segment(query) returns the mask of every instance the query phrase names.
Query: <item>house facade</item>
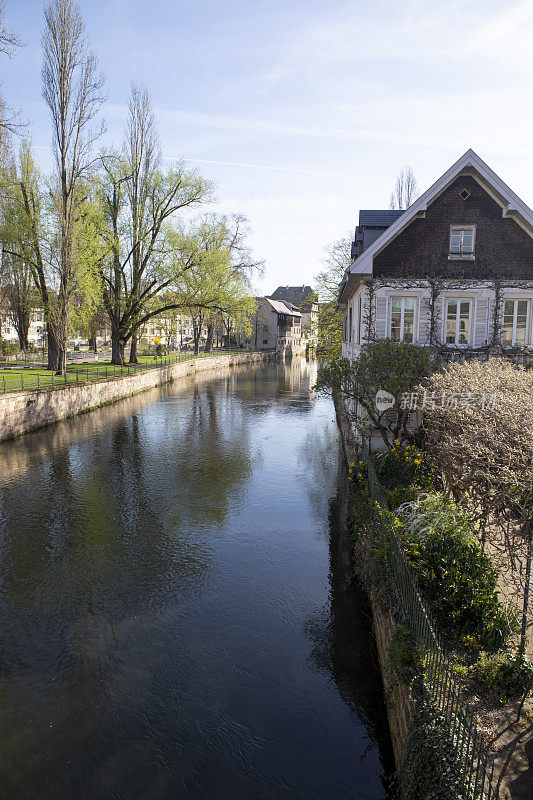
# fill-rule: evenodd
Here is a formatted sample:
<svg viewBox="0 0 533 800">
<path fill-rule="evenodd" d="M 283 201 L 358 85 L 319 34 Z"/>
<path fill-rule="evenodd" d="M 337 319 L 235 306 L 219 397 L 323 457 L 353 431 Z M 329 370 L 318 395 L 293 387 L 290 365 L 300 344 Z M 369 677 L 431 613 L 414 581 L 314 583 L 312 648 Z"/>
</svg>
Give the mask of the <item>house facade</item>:
<svg viewBox="0 0 533 800">
<path fill-rule="evenodd" d="M 300 286 L 279 286 L 270 297 L 274 300 L 279 300 L 301 312 L 301 336 L 303 345 L 312 347 L 316 347 L 318 339 L 318 319 L 319 311 L 318 296 L 311 286 L 305 284 Z"/>
<path fill-rule="evenodd" d="M 256 348 L 275 350 L 281 353 L 292 354 L 300 352 L 306 347 L 302 342 L 302 313 L 290 304 L 267 297 L 259 297 L 257 301 L 257 307 L 252 323 L 252 336 L 247 343 Z"/>
<path fill-rule="evenodd" d="M 533 211 L 470 149 L 417 200 L 405 211 L 361 211 L 352 249 L 353 260 L 340 287 L 339 301 L 344 311 L 342 356 L 351 359 L 356 358 L 363 343 L 384 337 L 430 347 L 444 359 L 485 358 L 492 353 L 506 353 L 521 361 L 531 363 L 533 354 Z"/>
<path fill-rule="evenodd" d="M 46 325 L 44 321 L 44 311 L 40 308 L 36 308 L 31 311 L 30 316 L 30 323 L 28 331 L 28 344 L 32 347 L 42 347 L 46 337 Z M 11 314 L 5 312 L 0 314 L 1 338 L 9 342 L 18 343 L 18 335 Z"/>
</svg>

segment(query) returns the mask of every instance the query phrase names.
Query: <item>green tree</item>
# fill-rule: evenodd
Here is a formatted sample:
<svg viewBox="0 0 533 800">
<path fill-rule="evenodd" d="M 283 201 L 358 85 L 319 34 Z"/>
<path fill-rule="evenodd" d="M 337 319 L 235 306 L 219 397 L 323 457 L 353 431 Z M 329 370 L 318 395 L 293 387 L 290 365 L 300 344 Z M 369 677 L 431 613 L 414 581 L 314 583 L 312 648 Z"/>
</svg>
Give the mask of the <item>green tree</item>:
<svg viewBox="0 0 533 800">
<path fill-rule="evenodd" d="M 57 244 L 50 212 L 51 202 L 49 194 L 35 165 L 29 141 L 23 141 L 20 148 L 17 164 L 13 161 L 9 168 L 2 171 L 2 193 L 4 204 L 1 234 L 4 252 L 14 258 L 22 258 L 30 268 L 38 296 L 38 301 L 44 311 L 48 343 L 48 369 L 57 369 L 59 352 L 58 335 L 58 316 L 57 293 L 54 288 L 55 266 L 57 262 Z"/>
<path fill-rule="evenodd" d="M 186 309 L 193 321 L 195 352 L 199 350 L 200 337 L 204 323 L 213 324 L 217 313 L 224 321 L 229 335 L 231 328 L 237 321 L 241 328 L 245 328 L 255 309 L 255 299 L 250 296 L 250 276 L 253 270 L 259 268 L 260 264 L 254 261 L 246 245 L 247 225 L 243 217 L 235 215 L 230 218 L 209 214 L 175 234 L 173 267 L 175 278 L 174 287 L 176 304 Z"/>
<path fill-rule="evenodd" d="M 187 169 L 182 162 L 164 170 L 149 97 L 145 89 L 133 85 L 125 141 L 121 150 L 102 154 L 99 190 L 105 222 L 103 235 L 106 245 L 106 256 L 99 261 L 104 305 L 111 323 L 112 349 L 112 363 L 124 364 L 126 343 L 137 340 L 138 332 L 151 317 L 170 308 L 163 296 L 168 294 L 175 278 L 171 268 L 174 239 L 170 223 L 185 209 L 203 202 L 209 197 L 211 185 L 194 170 Z M 136 343 L 133 347 L 133 359 L 135 359 Z"/>
<path fill-rule="evenodd" d="M 431 374 L 431 361 L 428 353 L 424 349 L 412 344 L 395 342 L 389 339 L 380 339 L 363 346 L 359 355 L 354 361 L 343 359 L 333 359 L 322 366 L 319 372 L 318 388 L 332 390 L 350 409 L 353 426 L 362 435 L 369 435 L 374 428 L 378 431 L 386 447 L 390 448 L 397 439 L 411 438 L 412 433 L 408 426 L 412 411 L 401 407 L 402 394 L 412 392 L 417 385 Z M 383 408 L 376 405 L 376 395 L 381 389 L 395 398 L 395 407 Z"/>
<path fill-rule="evenodd" d="M 42 40 L 43 57 L 42 80 L 42 95 L 50 111 L 53 130 L 53 148 L 55 163 L 55 175 L 50 187 L 56 221 L 56 233 L 58 242 L 57 265 L 58 278 L 57 295 L 58 308 L 57 329 L 59 349 L 57 369 L 58 375 L 66 372 L 66 353 L 70 306 L 76 286 L 78 265 L 75 256 L 75 230 L 84 200 L 83 185 L 93 164 L 91 154 L 92 146 L 104 129 L 91 127 L 103 101 L 102 92 L 103 78 L 98 74 L 96 56 L 88 49 L 81 12 L 74 0 L 54 0 L 44 8 L 45 25 Z"/>
</svg>

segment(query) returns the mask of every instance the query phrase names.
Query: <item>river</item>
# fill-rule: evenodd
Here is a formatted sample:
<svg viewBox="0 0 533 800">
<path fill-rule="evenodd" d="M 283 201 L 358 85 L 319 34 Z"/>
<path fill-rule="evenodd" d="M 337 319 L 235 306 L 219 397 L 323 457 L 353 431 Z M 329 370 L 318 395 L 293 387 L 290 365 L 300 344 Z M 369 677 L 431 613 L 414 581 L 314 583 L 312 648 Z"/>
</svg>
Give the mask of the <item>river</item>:
<svg viewBox="0 0 533 800">
<path fill-rule="evenodd" d="M 332 402 L 313 393 L 317 365 L 297 359 L 290 362 L 183 380 L 0 445 L 0 607 L 2 623 L 0 674 L 0 796 L 9 800 L 175 800 L 181 798 L 219 800 L 381 800 L 391 761 L 380 680 L 370 638 L 368 608 L 356 588 L 347 589 L 336 558 L 340 507 L 337 480 L 339 445 Z"/>
</svg>

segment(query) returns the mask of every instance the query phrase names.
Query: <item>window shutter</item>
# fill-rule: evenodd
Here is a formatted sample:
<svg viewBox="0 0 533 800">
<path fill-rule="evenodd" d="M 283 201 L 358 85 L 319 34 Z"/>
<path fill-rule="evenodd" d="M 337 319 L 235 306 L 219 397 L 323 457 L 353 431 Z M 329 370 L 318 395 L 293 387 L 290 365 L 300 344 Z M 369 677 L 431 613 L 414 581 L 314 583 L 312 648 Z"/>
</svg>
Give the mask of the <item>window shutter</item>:
<svg viewBox="0 0 533 800">
<path fill-rule="evenodd" d="M 451 229 L 450 234 L 450 253 L 460 253 L 461 249 L 461 233 L 460 229 Z"/>
<path fill-rule="evenodd" d="M 430 318 L 431 314 L 430 299 L 425 297 L 419 297 L 418 318 L 418 344 L 426 346 L 430 344 Z"/>
<path fill-rule="evenodd" d="M 464 254 L 469 254 L 473 252 L 473 228 L 467 228 L 463 230 L 463 245 L 462 250 Z"/>
<path fill-rule="evenodd" d="M 488 332 L 488 321 L 489 303 L 487 298 L 477 298 L 475 310 L 474 335 L 474 347 L 482 347 L 487 344 Z"/>
<path fill-rule="evenodd" d="M 376 297 L 375 320 L 375 334 L 376 338 L 385 338 L 387 335 L 387 297 Z"/>
</svg>

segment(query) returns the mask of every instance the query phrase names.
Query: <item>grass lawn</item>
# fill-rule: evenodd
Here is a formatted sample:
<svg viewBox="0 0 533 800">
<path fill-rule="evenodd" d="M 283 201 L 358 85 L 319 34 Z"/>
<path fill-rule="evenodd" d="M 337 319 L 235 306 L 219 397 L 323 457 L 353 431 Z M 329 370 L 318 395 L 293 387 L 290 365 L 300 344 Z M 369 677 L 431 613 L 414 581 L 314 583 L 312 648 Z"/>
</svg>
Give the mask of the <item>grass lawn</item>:
<svg viewBox="0 0 533 800">
<path fill-rule="evenodd" d="M 10 392 L 62 385 L 66 383 L 78 383 L 105 378 L 109 379 L 156 367 L 167 364 L 176 363 L 202 357 L 229 354 L 237 351 L 223 350 L 218 350 L 211 353 L 201 353 L 197 356 L 190 352 L 174 353 L 156 361 L 154 356 L 140 356 L 138 365 L 124 365 L 124 367 L 113 366 L 109 361 L 104 361 L 67 364 L 67 377 L 56 376 L 53 372 L 40 367 L 9 365 L 0 368 L 0 394 Z"/>
</svg>

